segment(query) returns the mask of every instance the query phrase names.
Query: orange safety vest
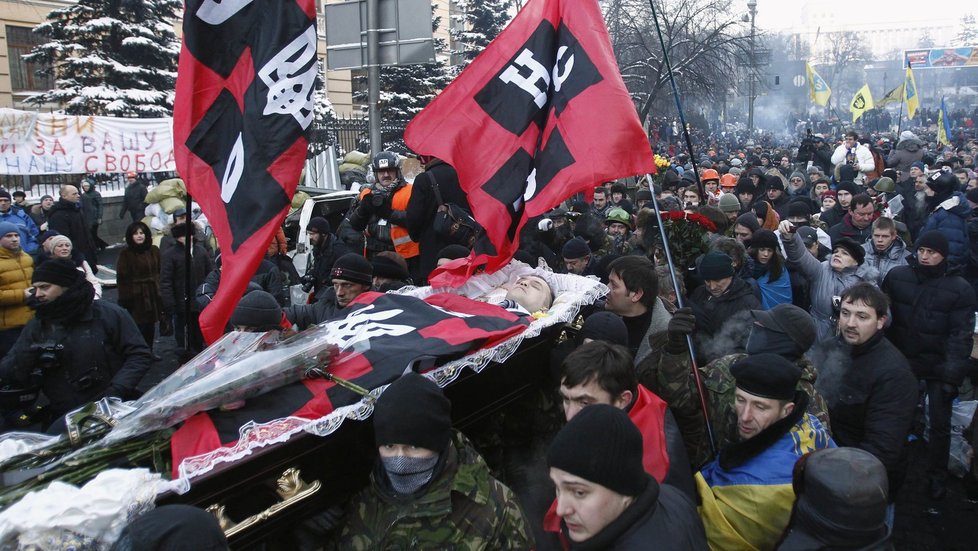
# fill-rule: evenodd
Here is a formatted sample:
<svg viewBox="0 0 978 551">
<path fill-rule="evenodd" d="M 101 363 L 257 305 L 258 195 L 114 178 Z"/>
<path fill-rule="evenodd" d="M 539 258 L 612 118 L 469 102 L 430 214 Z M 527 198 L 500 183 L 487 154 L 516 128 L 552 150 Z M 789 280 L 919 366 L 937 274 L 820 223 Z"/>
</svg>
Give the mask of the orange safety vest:
<svg viewBox="0 0 978 551">
<path fill-rule="evenodd" d="M 391 224 L 391 238 L 396 252 L 406 259 L 414 257 L 419 255 L 419 244 L 411 239 L 407 229 L 399 225 Z M 412 188 L 412 184 L 408 183 L 398 189 L 394 194 L 392 198 L 392 209 L 406 211 L 410 199 Z M 359 200 L 363 200 L 365 196 L 371 193 L 371 189 L 368 188 L 360 192 Z"/>
</svg>

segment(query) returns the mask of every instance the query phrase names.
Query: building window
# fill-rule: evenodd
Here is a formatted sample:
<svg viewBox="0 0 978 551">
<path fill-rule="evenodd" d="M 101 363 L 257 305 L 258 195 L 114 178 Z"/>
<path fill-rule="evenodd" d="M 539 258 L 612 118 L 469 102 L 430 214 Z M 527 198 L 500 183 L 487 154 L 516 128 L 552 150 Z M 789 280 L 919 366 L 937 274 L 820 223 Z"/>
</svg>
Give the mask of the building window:
<svg viewBox="0 0 978 551">
<path fill-rule="evenodd" d="M 29 27 L 6 26 L 6 31 L 11 82 L 13 91 L 46 91 L 53 88 L 53 78 L 49 76 L 41 76 L 37 74 L 37 68 L 35 64 L 25 62 L 22 56 L 30 53 L 33 47 L 42 43 L 44 38 L 36 36 Z"/>
</svg>

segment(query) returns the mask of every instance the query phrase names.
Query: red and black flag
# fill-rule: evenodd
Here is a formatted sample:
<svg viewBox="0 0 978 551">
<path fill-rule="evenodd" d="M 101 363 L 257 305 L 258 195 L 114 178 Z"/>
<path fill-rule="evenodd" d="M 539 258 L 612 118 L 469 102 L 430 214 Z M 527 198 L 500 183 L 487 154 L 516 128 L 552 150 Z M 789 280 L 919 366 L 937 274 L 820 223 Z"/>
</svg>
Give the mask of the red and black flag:
<svg viewBox="0 0 978 551">
<path fill-rule="evenodd" d="M 437 294 L 422 300 L 408 296 L 370 292 L 362 294 L 345 310 L 345 318 L 332 322 L 328 339 L 339 346 L 340 352 L 327 368 L 331 373 L 367 389 L 374 389 L 394 381 L 409 369 L 417 369 L 419 365 L 436 366 L 483 348 L 489 348 L 524 331 L 531 320 L 494 305 L 451 294 Z M 307 379 L 250 399 L 243 408 L 231 411 L 214 411 L 198 414 L 187 420 L 171 439 L 174 473 L 184 458 L 207 453 L 219 447 L 233 444 L 239 437 L 239 428 L 248 422 L 263 423 L 290 416 L 316 420 L 339 407 L 355 403 L 362 397 L 325 379 Z"/>
<path fill-rule="evenodd" d="M 545 213 L 570 195 L 620 177 L 654 172 L 654 161 L 649 143 L 617 67 L 606 29 L 596 0 L 531 0 L 501 33 L 433 102 L 413 119 L 405 133 L 405 141 L 415 152 L 437 156 L 454 166 L 477 219 L 485 229 L 489 243 L 481 242 L 467 261 L 456 261 L 431 278 L 433 285 L 458 285 L 482 262 L 489 273 L 508 263 L 517 249 L 519 231 L 529 218 Z"/>
<path fill-rule="evenodd" d="M 201 330 L 208 343 L 220 336 L 232 312 L 264 254 L 266 248 L 287 212 L 307 154 L 306 130 L 312 121 L 314 84 L 318 71 L 315 0 L 187 0 L 183 24 L 183 42 L 179 63 L 174 114 L 174 142 L 177 167 L 192 197 L 201 204 L 221 247 L 223 271 L 219 291 L 200 317 Z"/>
</svg>

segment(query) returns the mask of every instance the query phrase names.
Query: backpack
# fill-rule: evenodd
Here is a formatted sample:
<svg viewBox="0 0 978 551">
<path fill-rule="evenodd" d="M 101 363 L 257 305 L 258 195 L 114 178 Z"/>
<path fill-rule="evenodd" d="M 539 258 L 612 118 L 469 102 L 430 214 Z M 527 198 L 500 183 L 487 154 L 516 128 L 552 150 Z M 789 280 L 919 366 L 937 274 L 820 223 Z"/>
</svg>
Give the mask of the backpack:
<svg viewBox="0 0 978 551">
<path fill-rule="evenodd" d="M 438 206 L 433 223 L 433 229 L 438 236 L 449 243 L 462 245 L 472 249 L 477 239 L 484 231 L 482 227 L 466 209 L 454 203 L 445 203 L 442 198 L 436 178 L 433 172 L 429 172 L 433 189 Z"/>
</svg>

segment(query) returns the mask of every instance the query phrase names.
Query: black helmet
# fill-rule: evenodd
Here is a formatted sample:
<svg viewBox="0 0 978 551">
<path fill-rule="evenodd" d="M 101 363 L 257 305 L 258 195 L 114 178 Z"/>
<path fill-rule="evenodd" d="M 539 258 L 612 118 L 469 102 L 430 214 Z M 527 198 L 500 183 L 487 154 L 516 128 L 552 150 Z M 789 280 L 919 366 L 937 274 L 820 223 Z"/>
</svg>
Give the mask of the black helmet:
<svg viewBox="0 0 978 551">
<path fill-rule="evenodd" d="M 393 168 L 399 170 L 401 165 L 401 161 L 397 154 L 389 151 L 382 151 L 373 157 L 371 164 L 373 171 Z"/>
</svg>

